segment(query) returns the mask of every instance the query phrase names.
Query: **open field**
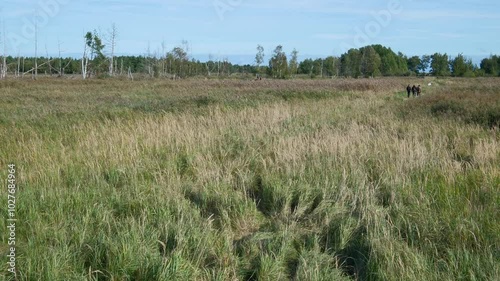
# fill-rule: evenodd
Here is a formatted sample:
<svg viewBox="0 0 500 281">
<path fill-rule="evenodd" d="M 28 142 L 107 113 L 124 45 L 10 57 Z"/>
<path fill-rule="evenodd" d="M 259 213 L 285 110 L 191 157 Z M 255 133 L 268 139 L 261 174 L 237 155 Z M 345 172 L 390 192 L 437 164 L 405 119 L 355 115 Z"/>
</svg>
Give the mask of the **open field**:
<svg viewBox="0 0 500 281">
<path fill-rule="evenodd" d="M 221 80 L 143 81 L 41 79 L 37 81 L 0 81 L 0 176 L 2 183 L 0 194 L 0 281 L 12 277 L 7 268 L 7 164 L 16 163 L 18 180 L 16 243 L 18 280 L 440 280 L 500 280 L 500 79 L 449 79 L 385 78 L 381 79 L 258 81 Z M 424 85 L 422 97 L 408 99 L 404 90 L 408 83 Z"/>
</svg>

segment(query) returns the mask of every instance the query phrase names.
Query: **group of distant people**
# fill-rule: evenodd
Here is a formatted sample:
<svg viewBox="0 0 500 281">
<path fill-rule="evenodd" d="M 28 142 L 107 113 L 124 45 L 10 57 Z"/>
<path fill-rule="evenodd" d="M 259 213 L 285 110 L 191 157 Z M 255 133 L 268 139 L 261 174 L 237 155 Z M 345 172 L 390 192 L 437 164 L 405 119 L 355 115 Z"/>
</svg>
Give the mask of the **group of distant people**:
<svg viewBox="0 0 500 281">
<path fill-rule="evenodd" d="M 416 86 L 414 85 L 412 86 L 408 85 L 406 89 L 407 91 L 408 98 L 410 98 L 412 92 L 413 94 L 413 96 L 416 97 L 420 96 L 421 92 L 421 87 L 420 85 Z"/>
</svg>

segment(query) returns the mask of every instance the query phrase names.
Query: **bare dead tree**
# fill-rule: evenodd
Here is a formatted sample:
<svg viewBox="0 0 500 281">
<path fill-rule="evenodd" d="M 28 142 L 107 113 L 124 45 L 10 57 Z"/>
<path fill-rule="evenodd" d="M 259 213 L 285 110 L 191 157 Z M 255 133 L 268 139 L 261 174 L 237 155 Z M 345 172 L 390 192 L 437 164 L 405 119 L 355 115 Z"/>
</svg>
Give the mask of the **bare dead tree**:
<svg viewBox="0 0 500 281">
<path fill-rule="evenodd" d="M 160 51 L 157 47 L 157 49 L 154 54 L 153 59 L 153 77 L 158 78 L 161 76 L 161 58 Z"/>
<path fill-rule="evenodd" d="M 58 72 L 58 76 L 61 77 L 63 76 L 63 69 L 62 64 L 61 47 L 61 43 L 58 39 L 58 51 L 59 59 Z"/>
<path fill-rule="evenodd" d="M 133 76 L 132 73 L 131 68 L 129 65 L 128 72 L 128 79 L 133 80 Z"/>
<path fill-rule="evenodd" d="M 220 75 L 221 61 L 220 54 L 219 52 L 217 59 L 217 76 L 221 76 Z"/>
<path fill-rule="evenodd" d="M 63 77 L 65 73 L 65 69 L 71 64 L 71 60 L 66 63 L 67 64 L 63 66 L 63 62 L 62 55 L 61 46 L 62 44 L 59 40 L 58 42 L 58 46 L 59 62 L 58 69 L 55 70 L 58 72 L 58 77 Z"/>
<path fill-rule="evenodd" d="M 38 23 L 36 17 L 38 14 L 38 12 L 35 16 L 35 71 L 31 73 L 33 74 L 31 75 L 35 74 L 32 77 L 35 81 L 38 76 L 38 62 L 37 58 L 38 54 Z"/>
<path fill-rule="evenodd" d="M 7 76 L 7 70 L 6 55 L 4 51 L 4 53 L 2 63 L 1 71 L 0 76 L 0 78 L 5 79 Z"/>
<path fill-rule="evenodd" d="M 35 56 L 34 61 L 35 59 L 34 68 L 34 72 L 32 72 L 32 79 L 36 80 L 37 78 L 38 70 L 37 53 L 38 33 L 37 35 L 38 30 L 37 23 L 36 14 L 35 17 Z"/>
<path fill-rule="evenodd" d="M 120 63 L 120 76 L 124 75 L 123 74 L 123 58 L 121 58 Z"/>
<path fill-rule="evenodd" d="M 146 56 L 146 60 L 148 76 L 150 77 L 154 76 L 152 74 L 152 67 L 151 63 L 152 59 L 151 48 L 150 43 L 148 40 L 147 52 Z"/>
<path fill-rule="evenodd" d="M 223 58 L 224 68 L 227 72 L 227 76 L 230 76 L 231 73 L 230 64 L 229 58 L 226 56 Z"/>
<path fill-rule="evenodd" d="M 216 66 L 213 55 L 211 54 L 209 54 L 209 58 L 207 62 L 205 63 L 207 71 L 208 76 L 211 76 L 212 72 L 214 71 Z"/>
<path fill-rule="evenodd" d="M 189 63 L 189 59 L 191 56 L 191 46 L 187 40 L 182 40 L 182 49 L 184 49 L 186 54 L 186 58 L 184 62 L 181 64 L 186 64 L 187 68 L 188 69 L 184 71 L 185 73 L 185 75 L 190 75 L 191 69 L 190 70 L 191 64 Z"/>
<path fill-rule="evenodd" d="M 19 78 L 20 76 L 21 59 L 20 53 L 18 49 L 17 58 L 17 66 L 16 77 Z"/>
<path fill-rule="evenodd" d="M 34 72 L 35 74 L 36 68 L 37 67 L 34 67 L 29 70 L 22 73 L 23 76 L 28 73 L 32 73 L 32 76 Z M 48 60 L 48 61 L 43 63 L 37 66 L 40 67 L 46 64 L 51 62 L 53 60 Z"/>
<path fill-rule="evenodd" d="M 162 48 L 160 60 L 161 60 L 161 67 L 162 77 L 165 77 L 166 73 L 166 59 L 167 61 L 166 52 L 166 45 L 164 41 L 162 41 L 161 46 Z"/>
<path fill-rule="evenodd" d="M 47 45 L 45 45 L 46 55 L 47 62 L 49 71 L 49 75 L 52 76 L 52 72 L 53 68 L 50 62 L 51 61 L 48 53 Z"/>
<path fill-rule="evenodd" d="M 85 36 L 84 38 L 84 49 L 81 62 L 82 74 L 83 79 L 85 79 L 87 78 L 87 74 L 89 61 L 87 49 L 87 42 Z"/>
<path fill-rule="evenodd" d="M 114 58 L 116 45 L 116 39 L 118 35 L 118 31 L 115 23 L 113 23 L 111 27 L 111 31 L 110 29 L 108 33 L 109 39 L 109 43 L 111 50 L 109 66 L 109 75 L 112 76 L 114 75 L 115 66 L 114 62 Z"/>
<path fill-rule="evenodd" d="M 7 66 L 6 59 L 7 55 L 6 42 L 6 37 L 5 26 L 4 22 L 2 22 L 3 32 L 2 31 L 3 41 L 0 36 L 0 39 L 3 44 L 3 45 L 2 64 L 0 68 L 0 77 L 1 79 L 5 79 L 7 76 Z"/>
</svg>

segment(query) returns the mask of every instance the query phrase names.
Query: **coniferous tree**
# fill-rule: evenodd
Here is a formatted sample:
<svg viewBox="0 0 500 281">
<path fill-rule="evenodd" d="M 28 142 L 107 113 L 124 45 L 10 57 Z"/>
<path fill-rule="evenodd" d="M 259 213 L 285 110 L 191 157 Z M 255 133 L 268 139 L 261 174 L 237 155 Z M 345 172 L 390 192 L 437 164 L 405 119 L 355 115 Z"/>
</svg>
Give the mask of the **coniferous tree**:
<svg viewBox="0 0 500 281">
<path fill-rule="evenodd" d="M 86 72 L 88 78 L 92 73 L 98 75 L 100 71 L 102 65 L 105 60 L 105 57 L 103 53 L 105 46 L 102 41 L 95 29 L 94 32 L 87 32 L 85 36 L 86 48 L 89 48 L 90 52 L 90 56 L 87 61 L 86 66 L 87 71 Z"/>
</svg>

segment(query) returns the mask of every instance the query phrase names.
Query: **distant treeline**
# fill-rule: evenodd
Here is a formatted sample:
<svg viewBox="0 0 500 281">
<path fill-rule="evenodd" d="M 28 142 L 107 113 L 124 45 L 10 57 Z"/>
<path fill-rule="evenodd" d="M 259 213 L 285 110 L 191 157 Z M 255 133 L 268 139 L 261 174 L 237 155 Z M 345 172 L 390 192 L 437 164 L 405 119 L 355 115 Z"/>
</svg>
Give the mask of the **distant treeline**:
<svg viewBox="0 0 500 281">
<path fill-rule="evenodd" d="M 113 60 L 95 57 L 88 65 L 92 77 L 105 77 L 111 75 L 131 75 L 140 73 L 154 77 L 229 76 L 235 74 L 265 75 L 275 78 L 292 78 L 298 75 L 312 77 L 354 77 L 407 76 L 424 75 L 465 77 L 500 76 L 500 56 L 493 55 L 482 60 L 479 66 L 472 63 L 472 60 L 460 54 L 454 57 L 439 53 L 428 55 L 409 57 L 400 52 L 396 53 L 389 48 L 379 45 L 372 45 L 356 49 L 351 49 L 339 57 L 331 56 L 324 58 L 308 59 L 298 62 L 296 49 L 289 55 L 282 51 L 282 46 L 277 46 L 272 53 L 267 65 L 263 65 L 263 48 L 259 46 L 255 65 L 247 64 L 243 65 L 233 64 L 226 59 L 202 61 L 191 58 L 183 48 L 177 47 L 163 56 L 115 56 Z M 37 74 L 57 76 L 82 74 L 82 59 L 73 58 L 37 57 Z M 7 76 L 16 76 L 31 75 L 35 68 L 35 57 L 16 57 L 6 56 Z M 111 61 L 113 65 L 113 71 L 109 72 Z"/>
</svg>

